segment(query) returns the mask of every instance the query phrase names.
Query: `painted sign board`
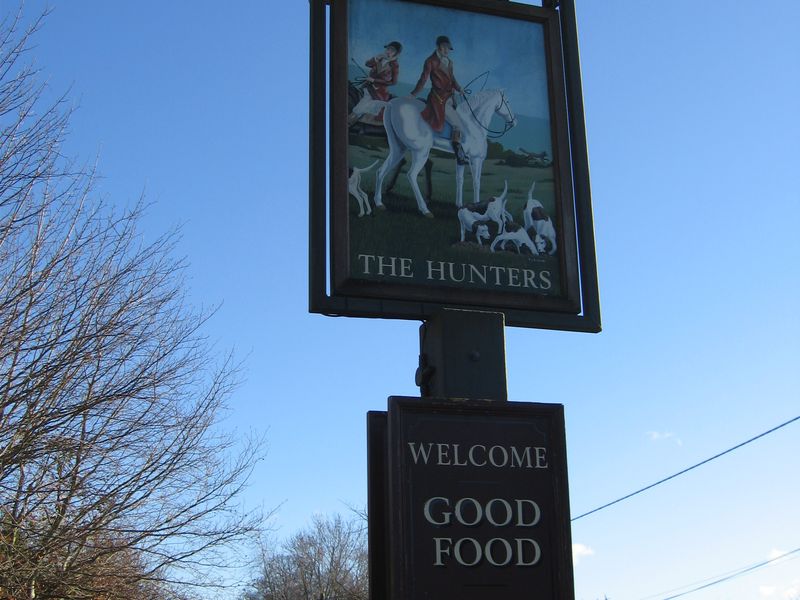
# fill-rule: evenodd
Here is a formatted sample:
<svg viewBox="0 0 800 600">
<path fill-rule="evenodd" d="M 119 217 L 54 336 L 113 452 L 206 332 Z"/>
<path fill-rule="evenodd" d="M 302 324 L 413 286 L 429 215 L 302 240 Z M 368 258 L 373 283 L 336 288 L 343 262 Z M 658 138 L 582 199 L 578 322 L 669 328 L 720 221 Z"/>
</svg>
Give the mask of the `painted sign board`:
<svg viewBox="0 0 800 600">
<path fill-rule="evenodd" d="M 378 447 L 370 447 L 370 524 L 372 573 L 384 578 L 374 583 L 372 598 L 383 597 L 389 588 L 389 597 L 411 600 L 574 600 L 563 413 L 563 405 L 477 401 L 453 402 L 394 397 L 389 399 L 388 424 L 384 435 L 378 414 L 371 416 L 372 440 L 387 439 L 388 451 L 384 460 Z M 377 467 L 385 462 L 388 470 L 388 509 L 379 501 L 382 495 Z M 383 532 L 384 523 L 388 524 L 388 537 Z"/>
<path fill-rule="evenodd" d="M 585 142 L 579 144 L 583 129 L 577 50 L 568 49 L 561 29 L 573 22 L 564 9 L 495 0 L 312 0 L 311 97 L 311 311 L 334 315 L 422 319 L 444 306 L 501 311 L 510 325 L 593 331 L 600 328 Z"/>
</svg>

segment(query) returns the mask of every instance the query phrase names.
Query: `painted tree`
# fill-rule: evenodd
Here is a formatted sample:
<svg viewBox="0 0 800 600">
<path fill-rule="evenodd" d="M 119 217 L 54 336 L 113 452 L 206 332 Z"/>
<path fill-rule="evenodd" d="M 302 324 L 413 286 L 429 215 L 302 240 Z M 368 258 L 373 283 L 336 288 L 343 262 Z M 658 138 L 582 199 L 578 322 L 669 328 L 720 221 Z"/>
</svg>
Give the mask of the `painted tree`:
<svg viewBox="0 0 800 600">
<path fill-rule="evenodd" d="M 64 98 L 45 104 L 46 91 L 28 61 L 29 44 L 42 20 L 23 30 L 19 13 L 0 22 L 0 598 L 74 598 L 104 600 L 127 598 L 184 598 L 191 590 L 214 584 L 212 573 L 231 563 L 230 547 L 240 545 L 257 531 L 261 517 L 236 510 L 239 495 L 260 452 L 258 442 L 241 442 L 219 432 L 216 422 L 236 382 L 236 370 L 229 356 L 216 361 L 200 333 L 209 314 L 194 311 L 184 302 L 183 263 L 174 259 L 174 233 L 146 243 L 136 229 L 142 207 L 119 213 L 92 199 L 92 172 L 65 161 L 60 152 L 70 111 Z"/>
</svg>

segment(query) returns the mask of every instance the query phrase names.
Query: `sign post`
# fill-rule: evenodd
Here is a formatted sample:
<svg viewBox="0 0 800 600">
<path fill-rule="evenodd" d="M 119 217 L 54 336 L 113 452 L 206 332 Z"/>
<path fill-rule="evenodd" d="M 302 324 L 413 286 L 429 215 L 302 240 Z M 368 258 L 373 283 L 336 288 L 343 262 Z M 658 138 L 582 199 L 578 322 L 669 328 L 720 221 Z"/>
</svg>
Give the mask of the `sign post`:
<svg viewBox="0 0 800 600">
<path fill-rule="evenodd" d="M 504 334 L 504 315 L 500 313 L 443 309 L 420 326 L 420 364 L 415 378 L 423 397 L 488 399 L 502 401 L 507 401 L 506 370 Z"/>
<path fill-rule="evenodd" d="M 504 325 L 597 333 L 601 326 L 574 0 L 543 0 L 540 6 L 501 0 L 311 0 L 309 311 L 327 315 L 421 320 L 419 367 L 415 376 L 422 398 L 389 398 L 388 410 L 368 412 L 370 600 L 574 600 L 563 405 L 507 402 Z"/>
</svg>

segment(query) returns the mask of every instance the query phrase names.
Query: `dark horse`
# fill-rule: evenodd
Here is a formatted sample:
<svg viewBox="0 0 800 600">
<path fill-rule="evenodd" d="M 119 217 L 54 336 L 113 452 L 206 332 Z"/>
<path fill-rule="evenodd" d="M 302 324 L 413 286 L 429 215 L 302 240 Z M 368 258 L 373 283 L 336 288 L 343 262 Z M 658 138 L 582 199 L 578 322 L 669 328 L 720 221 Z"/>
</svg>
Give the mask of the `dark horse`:
<svg viewBox="0 0 800 600">
<path fill-rule="evenodd" d="M 382 124 L 377 123 L 374 119 L 358 119 L 349 126 L 349 132 L 356 135 L 381 138 L 386 139 L 386 132 Z M 348 114 L 352 114 L 353 109 L 362 98 L 365 92 L 363 88 L 357 83 L 348 80 Z M 432 162 L 429 158 L 424 166 L 426 195 L 427 198 L 432 198 Z M 387 181 L 388 181 L 385 191 L 390 192 L 393 188 L 401 171 L 406 164 L 404 157 L 395 169 L 388 175 Z"/>
</svg>

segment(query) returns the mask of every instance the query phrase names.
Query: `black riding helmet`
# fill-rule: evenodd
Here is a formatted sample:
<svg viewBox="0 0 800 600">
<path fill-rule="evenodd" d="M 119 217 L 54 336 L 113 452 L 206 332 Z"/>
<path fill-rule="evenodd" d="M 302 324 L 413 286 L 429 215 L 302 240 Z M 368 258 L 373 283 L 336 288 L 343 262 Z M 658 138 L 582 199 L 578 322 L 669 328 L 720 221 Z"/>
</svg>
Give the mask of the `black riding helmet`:
<svg viewBox="0 0 800 600">
<path fill-rule="evenodd" d="M 397 52 L 395 53 L 399 54 L 402 52 L 402 45 L 400 42 L 396 41 L 392 41 L 383 47 L 386 48 L 392 48 Z"/>
<path fill-rule="evenodd" d="M 448 49 L 453 50 L 453 47 L 448 37 L 443 35 L 436 38 L 436 45 L 437 47 L 443 44 L 445 44 L 450 48 Z"/>
</svg>

